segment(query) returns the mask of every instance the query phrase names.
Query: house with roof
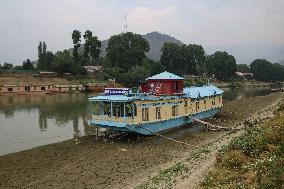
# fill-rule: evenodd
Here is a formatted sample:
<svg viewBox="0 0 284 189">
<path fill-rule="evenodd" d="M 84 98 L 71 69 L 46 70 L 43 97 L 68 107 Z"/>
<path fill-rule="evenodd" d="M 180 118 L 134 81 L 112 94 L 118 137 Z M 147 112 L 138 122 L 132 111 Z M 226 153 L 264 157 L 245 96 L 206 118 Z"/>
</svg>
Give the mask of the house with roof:
<svg viewBox="0 0 284 189">
<path fill-rule="evenodd" d="M 184 85 L 183 84 L 184 78 L 169 72 L 166 71 L 150 77 L 146 79 L 146 82 L 141 86 L 142 88 L 142 92 L 145 93 L 151 93 L 157 95 L 167 95 L 182 94 Z"/>
</svg>

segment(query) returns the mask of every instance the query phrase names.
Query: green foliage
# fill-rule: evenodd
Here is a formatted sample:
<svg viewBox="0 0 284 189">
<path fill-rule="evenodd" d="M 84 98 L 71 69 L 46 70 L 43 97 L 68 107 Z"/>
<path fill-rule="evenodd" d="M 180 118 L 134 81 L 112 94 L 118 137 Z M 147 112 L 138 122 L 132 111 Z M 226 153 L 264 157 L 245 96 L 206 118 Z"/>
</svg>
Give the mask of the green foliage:
<svg viewBox="0 0 284 189">
<path fill-rule="evenodd" d="M 125 71 L 127 71 L 132 67 L 139 65 L 141 65 L 143 60 L 145 57 L 145 53 L 149 51 L 150 48 L 148 42 L 141 35 L 132 33 L 130 32 L 112 36 L 109 40 L 108 43 L 107 52 L 107 56 L 109 59 L 112 68 L 113 67 L 118 67 L 124 70 Z"/>
<path fill-rule="evenodd" d="M 73 75 L 85 75 L 87 74 L 85 69 L 81 66 L 78 64 L 74 62 L 74 60 L 70 54 L 69 51 L 65 50 L 62 53 L 61 51 L 56 53 L 54 60 L 52 63 L 52 70 L 57 72 L 61 74 L 66 73 L 70 73 Z"/>
<path fill-rule="evenodd" d="M 13 68 L 13 64 L 5 62 L 3 65 L 2 67 L 1 65 L 1 69 L 4 70 L 12 70 Z"/>
<path fill-rule="evenodd" d="M 280 115 L 257 127 L 249 129 L 246 133 L 235 139 L 227 146 L 221 150 L 217 157 L 216 169 L 211 172 L 205 179 L 202 185 L 206 188 L 274 188 L 276 189 L 284 187 L 284 115 Z M 282 107 L 282 103 L 278 106 Z"/>
<path fill-rule="evenodd" d="M 205 70 L 203 70 L 206 58 L 204 48 L 200 45 L 192 44 L 186 45 L 182 44 L 182 45 L 176 43 L 170 42 L 166 42 L 163 47 L 162 49 L 161 64 L 165 66 L 167 70 L 178 74 L 185 74 L 196 75 L 201 73 Z"/>
<path fill-rule="evenodd" d="M 38 58 L 39 56 L 38 63 L 38 69 L 41 70 L 49 70 L 51 69 L 51 65 L 54 58 L 54 54 L 50 51 L 47 51 L 47 46 L 45 42 L 43 41 L 42 43 L 40 40 L 38 47 Z"/>
<path fill-rule="evenodd" d="M 233 76 L 234 76 L 237 69 L 236 61 L 234 57 L 235 56 L 230 55 L 226 52 L 225 51 L 223 52 L 218 51 L 213 54 L 208 56 L 207 59 L 207 73 L 211 75 L 214 74 L 217 79 L 223 81 L 227 81 Z"/>
<path fill-rule="evenodd" d="M 250 67 L 246 64 L 237 64 L 237 70 L 238 72 L 249 73 L 250 71 Z"/>
<path fill-rule="evenodd" d="M 78 62 L 78 56 L 79 58 L 78 52 L 78 48 L 79 48 L 81 44 L 80 45 L 81 39 L 81 32 L 77 30 L 74 30 L 72 33 L 72 38 L 74 46 L 73 51 L 73 56 L 76 62 L 77 60 Z"/>
<path fill-rule="evenodd" d="M 86 59 L 89 58 L 90 55 L 93 61 L 98 59 L 99 58 L 101 43 L 96 36 L 93 36 L 91 31 L 87 30 L 83 36 L 85 40 L 84 51 L 84 53 L 83 54 Z"/>
<path fill-rule="evenodd" d="M 27 59 L 27 60 L 23 62 L 22 68 L 25 70 L 33 70 L 34 69 L 32 64 L 30 60 L 31 59 Z"/>
<path fill-rule="evenodd" d="M 273 64 L 270 62 L 266 60 L 262 59 L 255 59 L 250 65 L 250 69 L 253 74 L 255 79 L 261 81 L 283 81 L 284 79 L 284 66 L 283 66 L 279 64 Z"/>
<path fill-rule="evenodd" d="M 151 178 L 151 180 L 147 182 L 143 183 L 135 188 L 136 189 L 148 189 L 161 188 L 158 186 L 162 185 L 166 187 L 164 188 L 171 188 L 171 181 L 178 175 L 183 171 L 187 169 L 186 168 L 185 164 L 179 162 L 174 165 L 173 166 L 161 171 L 160 172 L 159 174 Z"/>
</svg>

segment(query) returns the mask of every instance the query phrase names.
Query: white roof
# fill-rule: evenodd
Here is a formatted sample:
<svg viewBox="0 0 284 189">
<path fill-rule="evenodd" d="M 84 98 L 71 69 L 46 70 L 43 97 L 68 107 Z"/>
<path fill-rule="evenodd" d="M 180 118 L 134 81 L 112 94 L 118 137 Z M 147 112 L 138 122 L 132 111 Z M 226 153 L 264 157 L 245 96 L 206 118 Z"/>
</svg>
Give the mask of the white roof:
<svg viewBox="0 0 284 189">
<path fill-rule="evenodd" d="M 167 80 L 165 79 L 174 80 L 184 80 L 184 78 L 179 76 L 166 71 L 161 73 L 160 73 L 156 75 L 150 77 L 145 80 L 159 80 L 163 79 Z"/>
</svg>

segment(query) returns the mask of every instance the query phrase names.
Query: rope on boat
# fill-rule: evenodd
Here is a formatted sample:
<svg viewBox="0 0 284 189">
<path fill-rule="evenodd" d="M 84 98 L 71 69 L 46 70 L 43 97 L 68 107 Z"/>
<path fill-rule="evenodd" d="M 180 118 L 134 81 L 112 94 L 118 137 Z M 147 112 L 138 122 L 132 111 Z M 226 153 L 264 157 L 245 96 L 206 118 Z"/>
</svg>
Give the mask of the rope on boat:
<svg viewBox="0 0 284 189">
<path fill-rule="evenodd" d="M 141 127 L 143 126 L 137 126 L 149 132 L 150 133 L 159 137 L 161 137 L 174 142 L 189 146 L 194 147 L 200 147 L 195 145 L 194 145 L 181 141 L 179 141 L 175 139 L 162 135 L 151 130 L 147 128 Z"/>
</svg>

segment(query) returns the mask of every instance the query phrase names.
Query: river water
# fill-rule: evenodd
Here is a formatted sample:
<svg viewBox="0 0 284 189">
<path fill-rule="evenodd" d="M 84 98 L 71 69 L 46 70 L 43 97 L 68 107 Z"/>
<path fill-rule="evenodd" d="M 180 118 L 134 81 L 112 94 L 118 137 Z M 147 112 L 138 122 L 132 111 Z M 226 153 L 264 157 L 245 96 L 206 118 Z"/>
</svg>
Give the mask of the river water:
<svg viewBox="0 0 284 189">
<path fill-rule="evenodd" d="M 22 95 L 8 96 L 0 96 L 0 155 L 11 153 L 28 149 L 39 146 L 71 139 L 75 136 L 82 136 L 95 134 L 95 129 L 87 124 L 90 117 L 88 99 L 93 94 L 51 94 L 53 95 L 31 96 Z M 238 98 L 245 98 L 249 97 L 269 94 L 269 88 L 226 88 L 224 94 L 224 101 L 231 100 Z"/>
</svg>

